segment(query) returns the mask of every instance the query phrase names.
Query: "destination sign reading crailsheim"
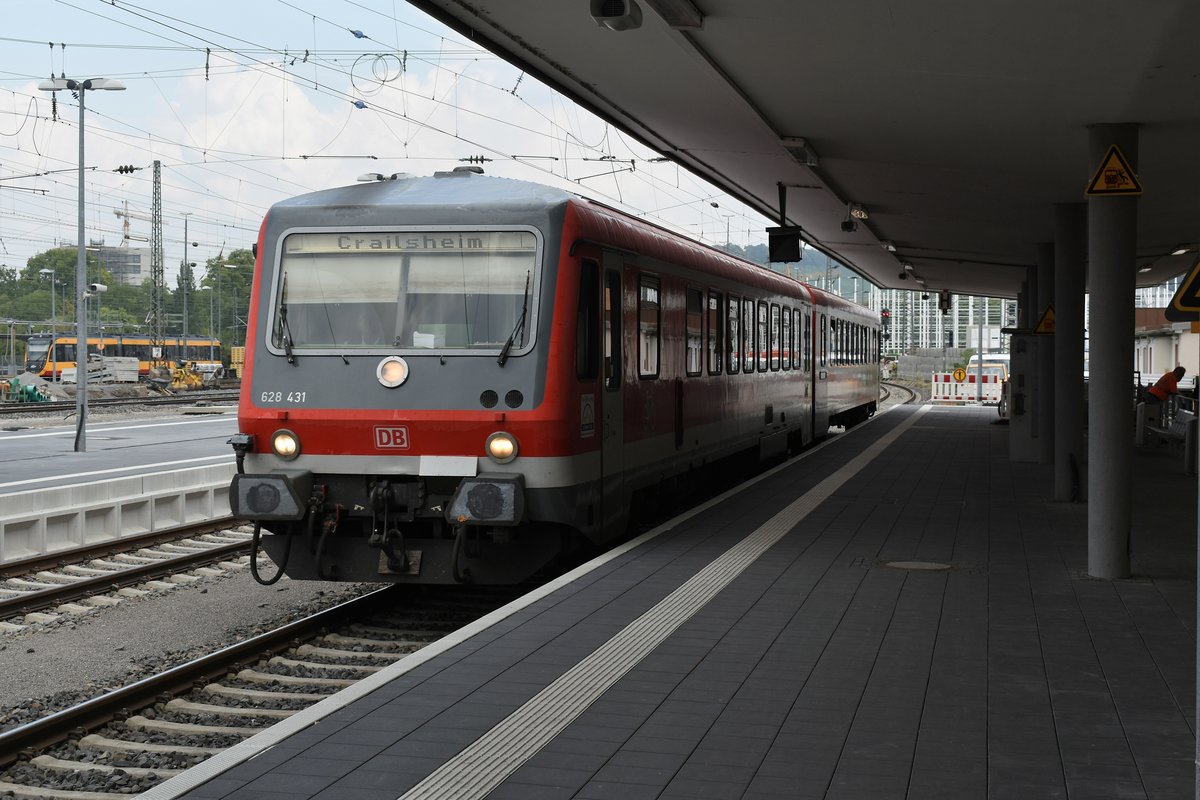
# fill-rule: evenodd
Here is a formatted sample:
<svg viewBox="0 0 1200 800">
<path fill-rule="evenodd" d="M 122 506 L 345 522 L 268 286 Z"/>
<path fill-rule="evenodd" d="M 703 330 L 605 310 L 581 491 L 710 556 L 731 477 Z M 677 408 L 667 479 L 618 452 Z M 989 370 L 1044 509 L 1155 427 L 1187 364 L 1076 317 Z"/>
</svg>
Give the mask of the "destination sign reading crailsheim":
<svg viewBox="0 0 1200 800">
<path fill-rule="evenodd" d="M 291 234 L 285 240 L 286 254 L 375 253 L 494 252 L 500 251 L 507 252 L 534 251 L 536 244 L 534 235 L 526 231 L 463 231 L 358 232 L 354 233 L 313 233 Z"/>
</svg>

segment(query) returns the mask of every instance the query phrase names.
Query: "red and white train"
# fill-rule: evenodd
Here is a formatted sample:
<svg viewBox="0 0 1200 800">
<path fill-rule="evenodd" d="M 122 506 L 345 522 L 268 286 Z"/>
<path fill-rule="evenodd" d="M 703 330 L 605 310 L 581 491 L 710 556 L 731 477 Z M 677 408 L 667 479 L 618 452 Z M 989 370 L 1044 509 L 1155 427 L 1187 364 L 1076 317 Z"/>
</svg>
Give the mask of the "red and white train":
<svg viewBox="0 0 1200 800">
<path fill-rule="evenodd" d="M 879 393 L 879 320 L 869 310 L 594 202 L 545 186 L 479 175 L 475 167 L 422 178 L 399 176 L 305 195 L 274 205 L 260 230 L 235 452 L 240 466 L 230 492 L 232 511 L 269 532 L 261 544 L 290 577 L 359 581 L 508 583 L 520 581 L 578 544 L 608 542 L 625 533 L 632 503 L 734 459 L 772 461 L 825 436 L 831 425 L 851 426 L 874 414 Z"/>
</svg>

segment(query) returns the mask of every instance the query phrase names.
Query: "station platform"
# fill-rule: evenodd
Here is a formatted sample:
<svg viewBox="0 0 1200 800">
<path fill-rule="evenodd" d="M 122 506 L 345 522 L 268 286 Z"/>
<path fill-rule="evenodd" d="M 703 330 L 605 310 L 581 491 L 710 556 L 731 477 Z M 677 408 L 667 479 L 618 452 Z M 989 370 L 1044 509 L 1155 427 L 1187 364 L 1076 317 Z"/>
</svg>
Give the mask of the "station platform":
<svg viewBox="0 0 1200 800">
<path fill-rule="evenodd" d="M 1194 796 L 1197 479 L 1185 476 L 1179 450 L 1140 448 L 1136 451 L 1132 579 L 1107 582 L 1086 577 L 1086 505 L 1051 502 L 1052 467 L 1009 462 L 1006 431 L 992 408 L 898 407 L 654 531 L 142 795 L 147 798 L 437 798 L 506 800 L 688 798 L 954 798 L 1181 798 Z"/>
</svg>

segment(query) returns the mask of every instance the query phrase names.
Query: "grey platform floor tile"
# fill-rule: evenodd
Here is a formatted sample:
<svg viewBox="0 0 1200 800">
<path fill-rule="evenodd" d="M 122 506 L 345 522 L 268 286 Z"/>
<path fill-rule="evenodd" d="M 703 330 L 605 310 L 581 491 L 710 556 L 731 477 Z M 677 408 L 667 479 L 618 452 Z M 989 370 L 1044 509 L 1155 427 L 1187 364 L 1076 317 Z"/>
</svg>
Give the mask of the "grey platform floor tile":
<svg viewBox="0 0 1200 800">
<path fill-rule="evenodd" d="M 657 785 L 640 785 L 624 783 L 614 783 L 594 780 L 584 786 L 573 796 L 575 800 L 658 800 L 664 787 Z"/>
<path fill-rule="evenodd" d="M 489 800 L 569 800 L 576 796 L 581 786 L 551 786 L 530 784 L 513 781 L 508 781 L 493 789 L 487 796 Z"/>
<path fill-rule="evenodd" d="M 710 780 L 696 780 L 683 778 L 671 781 L 659 796 L 664 800 L 727 800 L 740 797 L 747 787 L 747 783 Z"/>
<path fill-rule="evenodd" d="M 1143 778 L 1143 783 L 1149 800 L 1177 800 L 1177 798 L 1189 798 L 1193 796 L 1195 784 L 1192 776 L 1176 776 L 1148 775 Z"/>
<path fill-rule="evenodd" d="M 1123 781 L 1076 779 L 1068 779 L 1067 783 L 1070 800 L 1147 800 L 1148 795 L 1141 781 Z"/>
<path fill-rule="evenodd" d="M 326 787 L 338 780 L 342 775 L 327 775 L 323 776 L 273 773 L 255 779 L 246 784 L 245 790 L 278 793 L 301 793 L 306 796 Z"/>
<path fill-rule="evenodd" d="M 598 770 L 586 769 L 579 767 L 572 768 L 542 765 L 528 762 L 515 771 L 508 780 L 516 783 L 543 786 L 570 786 L 577 789 L 589 781 Z"/>
<path fill-rule="evenodd" d="M 398 795 L 397 791 L 393 789 L 379 788 L 372 789 L 359 787 L 340 787 L 334 786 L 327 788 L 312 796 L 312 800 L 395 800 Z"/>
</svg>

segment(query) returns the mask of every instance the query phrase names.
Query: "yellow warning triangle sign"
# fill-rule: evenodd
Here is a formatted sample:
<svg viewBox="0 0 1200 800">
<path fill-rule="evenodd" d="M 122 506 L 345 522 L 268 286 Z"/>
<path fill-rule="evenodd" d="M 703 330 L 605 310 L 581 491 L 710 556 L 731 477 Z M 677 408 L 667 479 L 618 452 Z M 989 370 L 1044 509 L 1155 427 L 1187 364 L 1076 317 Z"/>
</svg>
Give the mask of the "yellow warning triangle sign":
<svg viewBox="0 0 1200 800">
<path fill-rule="evenodd" d="M 1200 256 L 1196 256 L 1189 271 L 1164 311 L 1164 315 L 1169 321 L 1178 322 L 1191 322 L 1200 312 Z"/>
<path fill-rule="evenodd" d="M 1048 306 L 1046 310 L 1043 314 L 1034 330 L 1035 334 L 1055 334 L 1055 314 L 1052 306 Z"/>
<path fill-rule="evenodd" d="M 1118 147 L 1114 144 L 1108 150 L 1085 192 L 1086 196 L 1098 196 L 1143 195 L 1143 187 Z"/>
</svg>

